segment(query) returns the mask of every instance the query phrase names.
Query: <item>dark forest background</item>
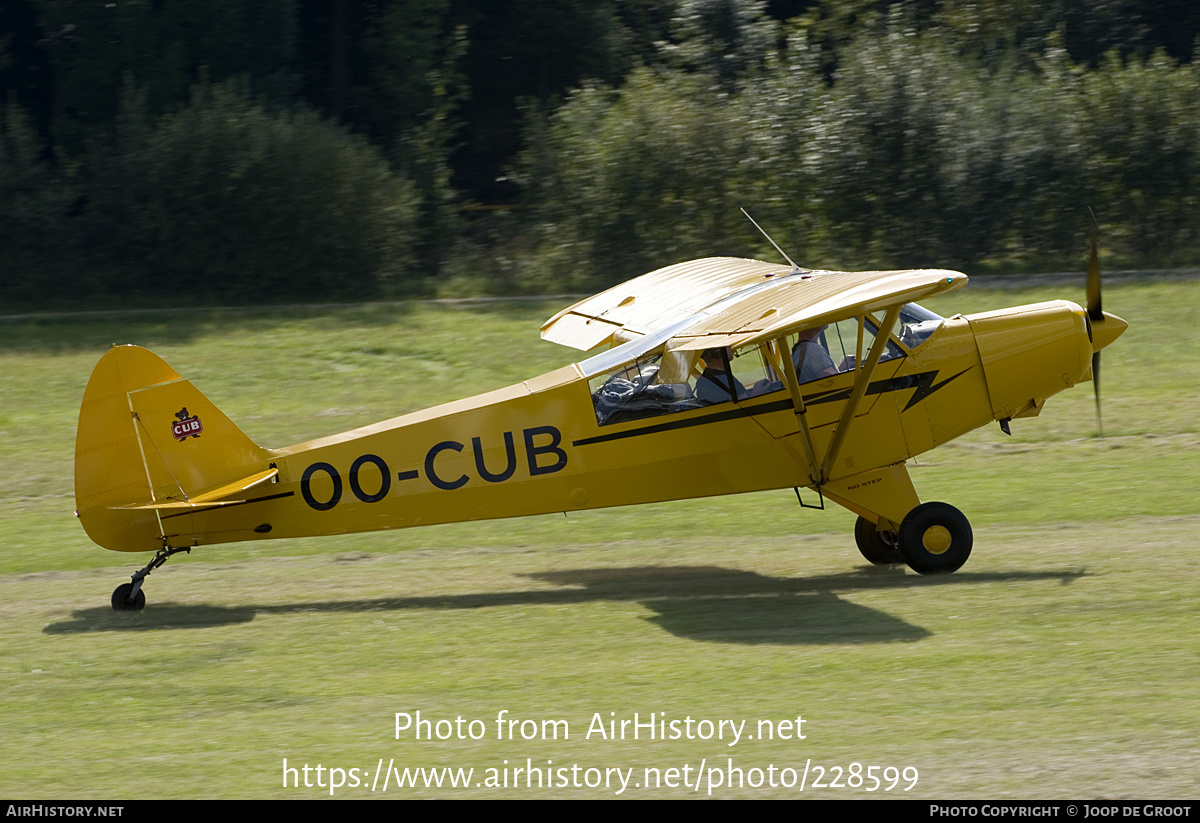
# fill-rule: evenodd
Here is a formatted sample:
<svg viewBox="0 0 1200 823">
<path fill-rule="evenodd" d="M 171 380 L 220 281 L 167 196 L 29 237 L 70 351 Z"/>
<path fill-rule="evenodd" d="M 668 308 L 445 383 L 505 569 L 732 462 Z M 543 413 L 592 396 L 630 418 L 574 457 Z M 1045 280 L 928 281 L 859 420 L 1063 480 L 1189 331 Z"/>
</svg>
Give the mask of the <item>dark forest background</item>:
<svg viewBox="0 0 1200 823">
<path fill-rule="evenodd" d="M 799 263 L 837 268 L 939 265 L 972 271 L 1077 268 L 1086 246 L 1087 206 L 1097 213 L 1107 257 L 1118 265 L 1170 266 L 1200 261 L 1200 78 L 1194 65 L 1200 6 L 1193 0 L 202 0 L 0 0 L 0 309 L 341 299 L 423 294 L 537 293 L 594 290 L 682 259 L 719 254 L 779 258 L 737 209 L 744 206 Z"/>
</svg>

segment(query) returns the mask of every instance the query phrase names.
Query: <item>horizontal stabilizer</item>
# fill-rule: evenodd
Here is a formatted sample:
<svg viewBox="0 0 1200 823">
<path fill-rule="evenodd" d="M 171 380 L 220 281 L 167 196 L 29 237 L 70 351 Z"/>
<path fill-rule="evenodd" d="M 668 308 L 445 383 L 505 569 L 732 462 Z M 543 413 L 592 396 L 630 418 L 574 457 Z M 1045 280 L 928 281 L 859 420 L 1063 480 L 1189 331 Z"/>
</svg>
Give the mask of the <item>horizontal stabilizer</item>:
<svg viewBox="0 0 1200 823">
<path fill-rule="evenodd" d="M 278 476 L 278 469 L 271 468 L 210 491 L 191 496 L 185 500 L 166 500 L 150 503 L 108 507 L 119 509 L 150 509 L 154 510 L 183 509 L 230 505 L 245 502 L 245 499 L 235 499 L 231 497 Z"/>
</svg>

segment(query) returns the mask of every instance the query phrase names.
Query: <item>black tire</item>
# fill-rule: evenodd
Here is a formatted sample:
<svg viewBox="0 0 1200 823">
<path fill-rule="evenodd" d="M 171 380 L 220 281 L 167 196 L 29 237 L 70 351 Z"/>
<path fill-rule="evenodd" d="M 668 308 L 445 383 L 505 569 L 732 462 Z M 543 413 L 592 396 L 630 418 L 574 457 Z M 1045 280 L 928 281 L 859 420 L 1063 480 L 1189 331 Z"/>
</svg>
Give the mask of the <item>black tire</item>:
<svg viewBox="0 0 1200 823">
<path fill-rule="evenodd" d="M 897 533 L 889 530 L 879 531 L 874 523 L 860 516 L 856 521 L 854 533 L 857 545 L 862 556 L 871 563 L 879 566 L 898 564 L 905 562 L 899 550 Z"/>
<path fill-rule="evenodd" d="M 126 583 L 118 586 L 114 591 L 112 595 L 111 604 L 114 611 L 137 611 L 142 610 L 145 606 L 146 600 L 144 592 L 140 588 L 136 596 L 131 601 L 129 596 L 133 588 L 133 583 Z"/>
<path fill-rule="evenodd" d="M 967 518 L 955 507 L 939 502 L 928 502 L 915 507 L 902 521 L 898 535 L 899 550 L 905 562 L 915 571 L 923 575 L 952 573 L 961 567 L 969 558 L 973 543 L 973 534 Z"/>
</svg>

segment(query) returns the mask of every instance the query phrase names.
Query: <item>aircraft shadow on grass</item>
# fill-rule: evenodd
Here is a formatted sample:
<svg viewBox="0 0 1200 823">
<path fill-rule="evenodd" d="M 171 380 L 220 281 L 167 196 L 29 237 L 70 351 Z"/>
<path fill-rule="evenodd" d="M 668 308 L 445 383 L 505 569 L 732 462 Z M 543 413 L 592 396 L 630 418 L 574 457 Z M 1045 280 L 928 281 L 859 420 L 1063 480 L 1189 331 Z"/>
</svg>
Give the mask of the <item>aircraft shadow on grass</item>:
<svg viewBox="0 0 1200 823">
<path fill-rule="evenodd" d="M 657 614 L 645 619 L 676 636 L 697 641 L 748 644 L 806 645 L 862 643 L 916 642 L 934 633 L 881 611 L 846 600 L 838 594 L 847 591 L 1058 579 L 1063 586 L 1084 575 L 1084 571 L 985 573 L 916 578 L 899 567 L 865 567 L 850 573 L 791 578 L 778 578 L 716 566 L 653 566 L 532 572 L 523 577 L 564 587 L 557 590 L 535 590 L 298 603 L 294 605 L 246 605 L 234 607 L 165 603 L 143 612 L 114 612 L 106 606 L 77 610 L 68 621 L 46 625 L 45 634 L 198 629 L 249 622 L 258 614 L 448 610 L 583 604 L 602 601 L 637 601 Z"/>
</svg>

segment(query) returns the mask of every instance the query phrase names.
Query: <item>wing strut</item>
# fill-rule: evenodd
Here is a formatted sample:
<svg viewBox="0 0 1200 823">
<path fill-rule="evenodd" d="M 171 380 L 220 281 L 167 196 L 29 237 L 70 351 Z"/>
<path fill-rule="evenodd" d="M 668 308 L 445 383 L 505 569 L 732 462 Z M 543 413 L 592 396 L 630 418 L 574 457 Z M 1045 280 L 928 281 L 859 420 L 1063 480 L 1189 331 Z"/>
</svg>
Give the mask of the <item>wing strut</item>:
<svg viewBox="0 0 1200 823">
<path fill-rule="evenodd" d="M 783 337 L 773 341 L 772 345 L 767 347 L 775 368 L 783 374 L 785 382 L 792 397 L 796 416 L 809 467 L 810 480 L 819 490 L 823 482 L 817 460 L 807 417 L 807 411 L 801 391 L 794 363 L 787 349 L 787 338 Z"/>
<path fill-rule="evenodd" d="M 777 372 L 782 373 L 786 385 L 791 395 L 808 466 L 810 480 L 819 492 L 828 481 L 837 457 L 859 405 L 886 347 L 889 336 L 887 330 L 893 328 L 902 307 L 898 304 L 889 308 L 882 323 L 878 328 L 870 351 L 865 361 L 856 371 L 855 381 L 822 462 L 818 463 L 807 415 L 807 411 L 794 363 L 787 351 L 787 337 L 773 340 L 763 348 Z M 860 322 L 858 351 L 861 355 L 864 318 Z"/>
<path fill-rule="evenodd" d="M 835 460 L 845 438 L 858 406 L 869 384 L 870 379 L 883 353 L 889 338 L 889 330 L 893 328 L 898 317 L 901 306 L 897 304 L 888 309 L 882 325 L 877 328 L 875 338 L 866 362 L 858 369 L 852 390 L 835 429 L 821 468 L 820 480 L 823 484 L 830 476 Z M 862 326 L 865 322 L 865 318 L 860 320 L 860 335 Z"/>
</svg>

